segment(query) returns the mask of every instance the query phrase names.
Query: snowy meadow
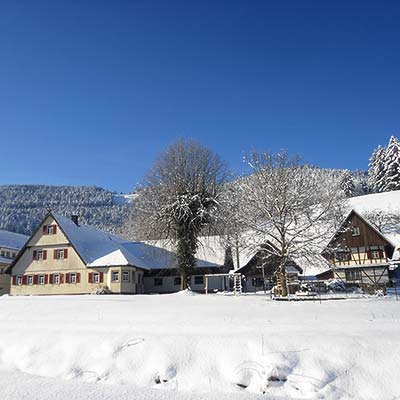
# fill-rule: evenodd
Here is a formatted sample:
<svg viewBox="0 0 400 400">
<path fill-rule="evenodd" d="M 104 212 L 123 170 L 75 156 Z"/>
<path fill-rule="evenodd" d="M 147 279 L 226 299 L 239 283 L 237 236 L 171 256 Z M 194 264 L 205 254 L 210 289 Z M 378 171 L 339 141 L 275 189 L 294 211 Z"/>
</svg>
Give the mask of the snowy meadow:
<svg viewBox="0 0 400 400">
<path fill-rule="evenodd" d="M 179 293 L 168 295 L 13 297 L 0 297 L 0 394 L 3 399 L 33 399 L 80 398 L 196 399 L 254 398 L 317 399 L 393 399 L 400 395 L 400 303 L 391 297 L 305 302 L 278 302 L 261 295 L 226 296 Z"/>
</svg>

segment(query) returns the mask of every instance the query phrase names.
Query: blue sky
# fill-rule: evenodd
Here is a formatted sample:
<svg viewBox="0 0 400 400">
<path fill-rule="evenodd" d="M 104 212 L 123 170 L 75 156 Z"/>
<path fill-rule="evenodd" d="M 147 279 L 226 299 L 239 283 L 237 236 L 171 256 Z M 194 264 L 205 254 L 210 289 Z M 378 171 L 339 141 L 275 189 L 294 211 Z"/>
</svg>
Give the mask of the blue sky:
<svg viewBox="0 0 400 400">
<path fill-rule="evenodd" d="M 0 183 L 76 184 L 95 185 L 118 191 L 130 191 L 146 172 L 156 155 L 177 138 L 190 137 L 215 150 L 238 172 L 243 168 L 242 157 L 252 149 L 276 151 L 281 148 L 300 154 L 311 163 L 326 167 L 365 169 L 371 152 L 378 144 L 387 142 L 391 134 L 400 135 L 400 3 L 384 1 L 233 1 L 83 1 L 34 1 L 2 0 L 0 6 Z"/>
</svg>

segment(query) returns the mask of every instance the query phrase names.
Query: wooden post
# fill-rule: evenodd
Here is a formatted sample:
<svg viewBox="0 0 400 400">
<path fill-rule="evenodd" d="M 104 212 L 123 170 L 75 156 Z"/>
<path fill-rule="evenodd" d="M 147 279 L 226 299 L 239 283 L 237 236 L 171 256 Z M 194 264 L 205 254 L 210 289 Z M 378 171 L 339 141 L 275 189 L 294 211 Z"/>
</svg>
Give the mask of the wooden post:
<svg viewBox="0 0 400 400">
<path fill-rule="evenodd" d="M 208 294 L 208 276 L 206 276 L 205 279 L 205 294 Z"/>
</svg>

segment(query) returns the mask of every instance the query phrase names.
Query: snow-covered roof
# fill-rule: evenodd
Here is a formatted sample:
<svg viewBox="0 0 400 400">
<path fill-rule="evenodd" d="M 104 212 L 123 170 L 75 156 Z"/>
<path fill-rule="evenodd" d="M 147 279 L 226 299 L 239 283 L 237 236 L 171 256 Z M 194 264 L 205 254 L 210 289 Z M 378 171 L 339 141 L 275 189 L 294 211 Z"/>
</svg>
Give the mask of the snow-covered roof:
<svg viewBox="0 0 400 400">
<path fill-rule="evenodd" d="M 6 248 L 18 250 L 22 248 L 29 238 L 29 236 L 24 235 L 4 230 L 0 230 L 0 247 L 4 247 Z"/>
<path fill-rule="evenodd" d="M 400 191 L 393 191 L 384 193 L 372 194 L 355 197 L 348 200 L 347 209 L 349 213 L 353 209 L 364 217 L 365 213 L 378 210 L 400 214 Z M 216 236 L 204 236 L 199 239 L 200 243 L 197 253 L 197 257 L 219 265 L 223 265 L 225 260 L 225 254 L 228 243 L 227 237 L 215 235 Z M 259 234 L 251 231 L 247 231 L 241 235 L 241 248 L 237 256 L 234 246 L 232 246 L 232 256 L 235 270 L 244 266 L 253 258 L 257 250 L 253 245 L 257 242 L 256 238 L 259 237 L 259 246 L 265 241 Z M 304 256 L 293 257 L 293 261 L 303 269 L 303 276 L 314 276 L 330 269 L 328 261 L 322 255 L 318 254 L 311 257 L 302 257 Z M 400 248 L 400 226 L 397 232 L 383 232 L 384 236 L 398 248 Z M 166 241 L 160 240 L 159 241 L 149 242 L 168 250 L 172 250 L 172 245 Z M 393 259 L 397 255 L 400 260 L 400 251 L 395 251 Z M 320 243 L 320 251 L 322 252 L 324 244 Z M 325 244 L 327 246 L 328 240 Z"/>
<path fill-rule="evenodd" d="M 58 224 L 87 266 L 93 267 L 130 265 L 145 269 L 176 268 L 176 257 L 174 253 L 156 246 L 140 242 L 131 242 L 119 236 L 107 233 L 83 224 L 76 224 L 71 219 L 52 212 L 52 215 Z M 198 266 L 207 267 L 215 267 L 216 265 L 207 261 L 198 259 L 196 262 Z"/>
</svg>

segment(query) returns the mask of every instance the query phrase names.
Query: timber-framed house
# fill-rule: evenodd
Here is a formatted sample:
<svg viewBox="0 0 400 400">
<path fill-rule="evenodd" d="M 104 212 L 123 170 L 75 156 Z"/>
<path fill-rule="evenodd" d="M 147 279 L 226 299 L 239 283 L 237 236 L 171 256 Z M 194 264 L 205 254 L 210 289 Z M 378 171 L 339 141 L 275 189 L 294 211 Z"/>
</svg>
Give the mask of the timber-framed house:
<svg viewBox="0 0 400 400">
<path fill-rule="evenodd" d="M 395 247 L 386 237 L 360 215 L 356 211 L 352 210 L 344 221 L 339 229 L 332 238 L 322 254 L 327 260 L 331 267 L 331 277 L 341 280 L 349 285 L 357 285 L 364 288 L 370 286 L 385 286 L 389 281 L 389 262 L 392 257 Z"/>
</svg>

